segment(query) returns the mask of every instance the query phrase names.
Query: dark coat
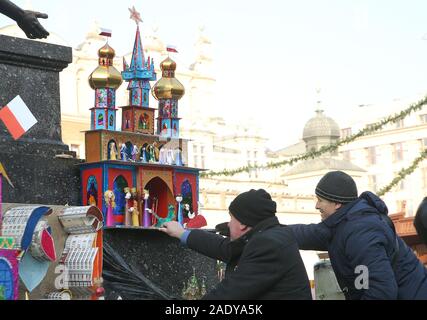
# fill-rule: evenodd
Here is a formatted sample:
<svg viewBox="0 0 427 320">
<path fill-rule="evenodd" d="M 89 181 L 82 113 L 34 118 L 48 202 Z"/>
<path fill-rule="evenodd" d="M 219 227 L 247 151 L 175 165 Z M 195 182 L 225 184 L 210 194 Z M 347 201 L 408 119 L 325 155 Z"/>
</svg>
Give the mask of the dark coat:
<svg viewBox="0 0 427 320">
<path fill-rule="evenodd" d="M 417 258 L 410 248 L 398 236 L 399 250 L 396 250 L 396 236 L 393 230 L 385 221 L 381 219 L 381 215 L 387 215 L 388 211 L 384 202 L 371 192 L 365 192 L 357 200 L 345 205 L 332 215 L 319 224 L 305 225 L 291 225 L 301 250 L 311 250 L 328 251 L 331 263 L 339 284 L 347 299 L 427 299 L 427 270 Z M 369 273 L 369 289 L 356 289 L 355 281 L 360 274 L 356 269 L 357 266 L 367 266 Z M 392 258 L 397 251 L 397 261 L 393 268 Z"/>
<path fill-rule="evenodd" d="M 312 299 L 308 276 L 299 252 L 297 243 L 291 230 L 287 227 L 281 227 L 276 217 L 265 220 L 241 237 L 233 241 L 228 238 L 201 230 L 192 230 L 187 239 L 187 246 L 196 251 L 210 257 L 227 263 L 225 278 L 211 291 L 202 298 L 208 300 L 233 300 L 266 299 L 274 300 L 285 299 Z"/>
</svg>

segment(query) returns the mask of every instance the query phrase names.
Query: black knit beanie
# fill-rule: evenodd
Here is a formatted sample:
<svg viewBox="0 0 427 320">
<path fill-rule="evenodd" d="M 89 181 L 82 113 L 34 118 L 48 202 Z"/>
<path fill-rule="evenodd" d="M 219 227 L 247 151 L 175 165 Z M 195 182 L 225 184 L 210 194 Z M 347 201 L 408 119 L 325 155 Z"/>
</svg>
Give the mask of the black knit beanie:
<svg viewBox="0 0 427 320">
<path fill-rule="evenodd" d="M 260 222 L 268 218 L 275 216 L 276 210 L 276 202 L 274 202 L 269 194 L 265 190 L 261 189 L 257 190 L 251 189 L 250 191 L 242 193 L 235 198 L 231 203 L 229 207 L 230 213 L 240 222 L 245 225 L 252 227 L 256 225 Z"/>
<path fill-rule="evenodd" d="M 425 244 L 427 244 L 427 197 L 425 197 L 419 206 L 417 210 L 416 215 L 414 221 L 414 225 L 418 235 Z"/>
<path fill-rule="evenodd" d="M 322 198 L 333 202 L 340 203 L 346 203 L 354 201 L 358 198 L 358 194 L 357 187 L 355 182 L 351 176 L 341 171 L 332 171 L 323 176 L 319 182 L 317 186 L 315 191 L 316 195 Z"/>
</svg>

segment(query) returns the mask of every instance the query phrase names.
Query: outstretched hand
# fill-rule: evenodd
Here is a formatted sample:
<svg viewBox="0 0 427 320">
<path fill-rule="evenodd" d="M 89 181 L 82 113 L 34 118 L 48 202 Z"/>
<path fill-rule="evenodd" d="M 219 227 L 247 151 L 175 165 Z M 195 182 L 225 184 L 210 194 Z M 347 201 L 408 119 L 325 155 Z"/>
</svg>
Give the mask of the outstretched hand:
<svg viewBox="0 0 427 320">
<path fill-rule="evenodd" d="M 171 221 L 163 224 L 163 225 L 159 230 L 167 234 L 172 237 L 174 237 L 180 239 L 185 230 L 177 221 Z"/>
<path fill-rule="evenodd" d="M 17 21 L 18 26 L 23 30 L 28 38 L 33 39 L 42 38 L 46 38 L 49 34 L 40 23 L 37 18 L 47 19 L 49 15 L 42 13 L 28 10 L 24 10 L 24 15 L 23 13 L 22 18 Z"/>
</svg>

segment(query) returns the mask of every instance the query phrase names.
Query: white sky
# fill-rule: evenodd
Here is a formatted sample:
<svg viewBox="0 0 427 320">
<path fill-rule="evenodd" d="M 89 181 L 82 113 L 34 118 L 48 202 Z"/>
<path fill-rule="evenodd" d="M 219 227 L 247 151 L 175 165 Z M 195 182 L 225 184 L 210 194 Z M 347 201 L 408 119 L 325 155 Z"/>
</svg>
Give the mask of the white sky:
<svg viewBox="0 0 427 320">
<path fill-rule="evenodd" d="M 165 43 L 175 44 L 184 58 L 186 50 L 191 50 L 196 39 L 198 26 L 206 25 L 206 34 L 212 39 L 215 64 L 215 75 L 218 85 L 218 112 L 226 118 L 251 117 L 256 121 L 270 140 L 268 146 L 275 149 L 294 143 L 301 137 L 304 124 L 313 116 L 316 103 L 316 88 L 321 87 L 321 98 L 326 114 L 339 121 L 348 116 L 349 109 L 357 105 L 383 103 L 398 98 L 418 96 L 427 92 L 427 41 L 423 39 L 427 33 L 427 1 L 423 0 L 292 0 L 265 0 L 261 1 L 245 0 L 165 0 L 161 1 L 97 0 L 31 0 L 32 9 L 50 14 L 49 19 L 41 22 L 49 31 L 57 33 L 75 47 L 84 40 L 85 35 L 94 20 L 99 21 L 100 25 L 113 30 L 113 37 L 110 42 L 120 55 L 130 51 L 134 41 L 135 23 L 129 19 L 128 8 L 134 5 L 143 18 L 142 31 L 157 24 L 159 36 Z M 0 27 L 13 22 L 6 17 L 0 17 Z M 19 5 L 25 7 L 28 1 L 15 1 Z"/>
</svg>

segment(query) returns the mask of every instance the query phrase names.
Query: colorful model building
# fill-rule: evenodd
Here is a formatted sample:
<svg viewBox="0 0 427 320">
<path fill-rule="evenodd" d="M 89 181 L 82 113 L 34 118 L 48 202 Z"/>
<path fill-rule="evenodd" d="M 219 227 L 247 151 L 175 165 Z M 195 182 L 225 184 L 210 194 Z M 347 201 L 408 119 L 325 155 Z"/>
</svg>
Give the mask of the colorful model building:
<svg viewBox="0 0 427 320">
<path fill-rule="evenodd" d="M 201 169 L 187 167 L 187 147 L 188 141 L 179 137 L 178 101 L 185 93 L 184 87 L 175 77 L 176 63 L 169 57 L 161 63 L 162 77 L 151 90 L 150 81 L 156 81 L 153 59 L 145 58 L 138 24 L 130 67 L 124 59 L 122 77 L 128 83 L 129 105 L 121 107 L 122 112 L 121 131 L 115 128 L 116 111 L 114 95 L 116 90 L 122 82 L 112 64 L 115 52 L 108 44 L 99 50 L 99 67 L 89 76 L 89 83 L 95 91 L 95 105 L 92 109 L 92 119 L 91 130 L 85 133 L 86 153 L 86 163 L 81 165 L 82 190 L 83 205 L 96 205 L 102 210 L 107 228 L 122 225 L 148 228 L 179 217 L 180 223 L 184 224 L 190 221 L 188 215 L 182 212 L 182 208 L 188 208 L 188 212 L 198 213 L 199 174 Z M 150 107 L 149 90 L 159 102 L 158 116 L 155 118 L 156 109 Z"/>
</svg>

